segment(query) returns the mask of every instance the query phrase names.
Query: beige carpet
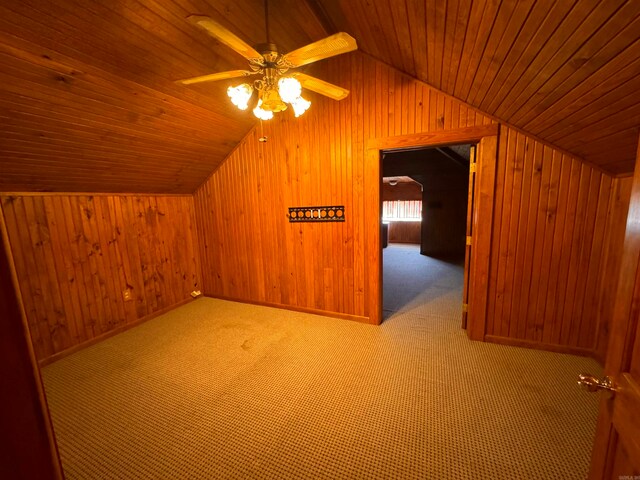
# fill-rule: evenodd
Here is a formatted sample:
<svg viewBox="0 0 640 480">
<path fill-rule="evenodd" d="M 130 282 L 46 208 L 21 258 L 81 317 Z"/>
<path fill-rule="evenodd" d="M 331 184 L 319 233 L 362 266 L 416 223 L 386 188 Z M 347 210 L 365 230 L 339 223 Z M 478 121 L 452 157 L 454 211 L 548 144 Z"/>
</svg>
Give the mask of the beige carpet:
<svg viewBox="0 0 640 480">
<path fill-rule="evenodd" d="M 68 479 L 369 479 L 582 479 L 586 476 L 598 398 L 578 390 L 575 375 L 584 370 L 601 373 L 596 363 L 584 358 L 468 341 L 453 315 L 456 293 L 443 288 L 441 296 L 426 293 L 422 302 L 406 304 L 380 327 L 310 315 L 204 298 L 46 367 L 43 375 L 65 472 Z M 440 266 L 441 285 L 459 275 L 459 267 Z"/>
</svg>

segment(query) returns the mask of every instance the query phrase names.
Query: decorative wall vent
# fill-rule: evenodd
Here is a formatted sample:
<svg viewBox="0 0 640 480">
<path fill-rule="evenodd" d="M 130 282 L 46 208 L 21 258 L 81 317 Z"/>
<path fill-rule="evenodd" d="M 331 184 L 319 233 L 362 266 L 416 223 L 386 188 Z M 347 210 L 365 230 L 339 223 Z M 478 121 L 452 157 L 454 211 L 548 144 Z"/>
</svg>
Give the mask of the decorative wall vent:
<svg viewBox="0 0 640 480">
<path fill-rule="evenodd" d="M 314 206 L 312 207 L 289 207 L 289 222 L 344 222 L 344 206 Z"/>
</svg>

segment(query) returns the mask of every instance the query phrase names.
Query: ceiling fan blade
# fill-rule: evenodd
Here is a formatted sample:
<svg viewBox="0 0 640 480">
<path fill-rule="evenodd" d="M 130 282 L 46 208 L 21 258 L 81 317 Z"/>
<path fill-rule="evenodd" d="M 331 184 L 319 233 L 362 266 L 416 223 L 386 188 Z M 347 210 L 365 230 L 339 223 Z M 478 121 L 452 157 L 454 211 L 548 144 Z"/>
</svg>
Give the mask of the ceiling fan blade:
<svg viewBox="0 0 640 480">
<path fill-rule="evenodd" d="M 228 71 L 205 75 L 201 76 L 178 80 L 175 83 L 183 85 L 187 85 L 197 83 L 221 80 L 240 77 L 252 75 L 256 73 L 251 71 L 241 70 L 231 70 L 233 71 Z"/>
<path fill-rule="evenodd" d="M 334 56 L 352 51 L 357 49 L 357 44 L 355 39 L 345 32 L 340 32 L 310 44 L 288 53 L 283 57 L 286 63 L 291 67 L 299 67 L 317 61 Z"/>
<path fill-rule="evenodd" d="M 212 36 L 230 48 L 249 60 L 255 60 L 262 62 L 262 55 L 252 47 L 227 29 L 209 17 L 196 15 L 192 15 L 186 18 L 192 23 L 207 31 Z"/>
<path fill-rule="evenodd" d="M 336 100 L 341 100 L 347 97 L 349 93 L 349 90 L 343 88 L 311 76 L 301 73 L 296 73 L 291 76 L 296 78 L 304 88 L 308 89 L 333 99 Z"/>
</svg>

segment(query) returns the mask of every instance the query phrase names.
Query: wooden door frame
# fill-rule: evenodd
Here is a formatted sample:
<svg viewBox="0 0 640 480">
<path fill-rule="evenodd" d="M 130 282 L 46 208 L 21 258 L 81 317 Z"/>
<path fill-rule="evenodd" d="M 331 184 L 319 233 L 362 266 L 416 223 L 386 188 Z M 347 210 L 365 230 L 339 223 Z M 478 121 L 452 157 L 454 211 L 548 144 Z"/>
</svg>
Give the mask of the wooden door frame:
<svg viewBox="0 0 640 480">
<path fill-rule="evenodd" d="M 0 456 L 0 475 L 9 475 L 13 478 L 36 478 L 46 480 L 59 480 L 64 478 L 45 393 L 40 374 L 40 369 L 35 357 L 30 333 L 19 287 L 17 275 L 4 220 L 4 212 L 0 204 L 0 308 L 3 312 L 0 329 L 0 374 L 11 384 L 5 391 L 0 393 L 0 415 L 2 419 L 3 429 L 0 435 L 4 445 L 8 445 Z"/>
<path fill-rule="evenodd" d="M 633 181 L 620 269 L 611 324 L 611 329 L 604 369 L 604 374 L 612 378 L 615 382 L 622 383 L 620 375 L 631 363 L 635 339 L 632 333 L 636 331 L 640 314 L 640 306 L 634 302 L 635 290 L 640 282 L 640 237 L 637 220 L 640 216 L 640 135 L 639 133 Z M 614 426 L 614 417 L 616 413 L 616 395 L 602 395 L 599 404 L 599 411 L 588 479 L 593 480 L 610 477 L 619 438 Z"/>
<path fill-rule="evenodd" d="M 469 321 L 467 328 L 468 337 L 475 340 L 484 340 L 486 328 L 486 311 L 488 295 L 489 254 L 493 221 L 493 202 L 496 170 L 499 124 L 492 124 L 431 133 L 422 133 L 369 139 L 366 144 L 365 153 L 364 185 L 365 203 L 365 243 L 366 247 L 365 278 L 365 302 L 370 323 L 379 325 L 382 320 L 382 290 L 381 213 L 380 201 L 381 195 L 381 151 L 442 146 L 456 144 L 478 144 L 476 186 L 473 218 L 474 232 L 474 252 L 486 251 L 486 255 L 473 254 L 470 270 L 474 274 L 471 278 L 470 290 Z"/>
</svg>

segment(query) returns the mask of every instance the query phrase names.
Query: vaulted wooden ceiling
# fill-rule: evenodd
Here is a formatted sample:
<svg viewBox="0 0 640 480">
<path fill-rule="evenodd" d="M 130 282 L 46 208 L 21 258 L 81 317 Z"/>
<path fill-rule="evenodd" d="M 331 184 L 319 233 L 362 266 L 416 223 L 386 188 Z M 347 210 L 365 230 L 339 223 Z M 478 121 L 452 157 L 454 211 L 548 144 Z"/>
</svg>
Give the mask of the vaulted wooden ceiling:
<svg viewBox="0 0 640 480">
<path fill-rule="evenodd" d="M 230 69 L 245 68 L 245 60 L 184 20 L 191 13 L 210 15 L 253 45 L 265 40 L 262 0 L 215 1 L 211 0 L 4 0 L 0 10 L 0 191 L 71 191 L 192 192 L 226 156 L 255 123 L 250 114 L 237 111 L 226 98 L 224 82 L 187 87 L 176 86 L 172 80 Z M 270 0 L 272 38 L 286 52 L 337 31 L 347 31 L 357 38 L 361 50 L 510 124 L 615 173 L 632 172 L 640 114 L 640 0 L 389 0 Z"/>
<path fill-rule="evenodd" d="M 200 13 L 212 17 L 252 44 L 264 42 L 265 32 L 262 2 L 253 0 L 98 0 L 3 0 L 0 7 L 0 190 L 35 191 L 193 192 L 222 161 L 254 124 L 250 112 L 239 112 L 228 100 L 224 81 L 188 87 L 173 84 L 177 79 L 248 66 L 244 59 L 187 21 L 188 14 Z M 273 39 L 287 52 L 326 35 L 307 4 L 295 0 L 279 0 L 271 5 Z"/>
<path fill-rule="evenodd" d="M 628 0 L 318 0 L 335 30 L 347 30 L 357 39 L 363 51 L 499 119 L 557 146 L 613 173 L 632 172 L 640 124 L 640 0 Z"/>
</svg>

